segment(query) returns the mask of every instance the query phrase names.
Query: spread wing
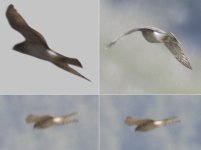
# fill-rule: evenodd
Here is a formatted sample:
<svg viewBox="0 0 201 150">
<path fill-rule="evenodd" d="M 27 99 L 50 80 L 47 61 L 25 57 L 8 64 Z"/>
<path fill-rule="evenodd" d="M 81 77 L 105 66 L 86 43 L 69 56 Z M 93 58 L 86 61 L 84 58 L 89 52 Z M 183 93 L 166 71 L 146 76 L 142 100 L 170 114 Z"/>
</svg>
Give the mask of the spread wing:
<svg viewBox="0 0 201 150">
<path fill-rule="evenodd" d="M 124 37 L 128 35 L 133 33 L 133 32 L 146 30 L 150 30 L 159 32 L 166 33 L 162 30 L 154 27 L 152 27 L 146 26 L 148 27 L 144 27 L 134 28 L 124 33 L 116 38 L 111 42 L 107 45 L 105 49 L 109 49 L 110 48 L 120 40 Z"/>
<path fill-rule="evenodd" d="M 52 116 L 48 115 L 41 115 L 43 116 L 31 114 L 26 117 L 26 122 L 29 123 L 40 122 L 44 120 L 50 119 L 54 118 Z"/>
<path fill-rule="evenodd" d="M 63 116 L 63 124 L 67 124 L 75 122 L 78 122 L 78 119 L 72 118 L 79 113 L 75 112 L 73 112 L 67 115 Z"/>
<path fill-rule="evenodd" d="M 53 120 L 55 118 L 46 118 L 42 120 L 37 122 L 34 124 L 34 128 L 37 128 L 44 129 L 52 126 L 56 124 L 55 123 Z"/>
<path fill-rule="evenodd" d="M 171 117 L 161 120 L 163 125 L 169 125 L 167 124 L 177 123 L 181 122 L 178 118 L 177 116 L 172 116 L 174 117 Z"/>
<path fill-rule="evenodd" d="M 150 122 L 154 122 L 154 120 L 150 119 L 137 119 L 130 116 L 128 116 L 127 118 L 126 116 L 125 123 L 125 124 L 129 125 L 127 126 L 138 125 L 136 126 Z"/>
<path fill-rule="evenodd" d="M 77 112 L 73 112 L 71 113 L 65 116 L 70 117 L 77 115 L 79 113 Z"/>
<path fill-rule="evenodd" d="M 128 35 L 134 32 L 142 30 L 144 28 L 135 28 L 133 29 L 132 29 L 119 36 L 116 38 L 111 42 L 107 45 L 105 49 L 109 49 L 110 48 L 120 40 L 127 35 Z"/>
<path fill-rule="evenodd" d="M 68 64 L 60 62 L 55 63 L 57 62 L 54 63 L 54 64 L 59 67 L 62 68 L 62 69 L 67 71 L 82 78 L 87 80 L 88 81 L 92 82 L 91 81 L 91 80 L 87 78 L 74 69 L 69 66 Z"/>
<path fill-rule="evenodd" d="M 179 62 L 188 68 L 192 70 L 192 68 L 188 58 L 184 53 L 184 52 L 181 47 L 181 44 L 180 43 L 172 33 L 171 32 L 169 37 L 168 35 L 168 39 L 164 41 L 165 46 L 166 46 L 175 57 Z"/>
<path fill-rule="evenodd" d="M 12 4 L 10 5 L 9 5 L 7 9 L 6 14 L 8 21 L 12 28 L 13 28 L 22 34 L 26 39 L 26 41 L 34 41 L 39 43 L 44 44 L 48 47 L 46 42 L 43 36 L 38 32 L 30 27 L 23 18 L 17 11 Z"/>
</svg>

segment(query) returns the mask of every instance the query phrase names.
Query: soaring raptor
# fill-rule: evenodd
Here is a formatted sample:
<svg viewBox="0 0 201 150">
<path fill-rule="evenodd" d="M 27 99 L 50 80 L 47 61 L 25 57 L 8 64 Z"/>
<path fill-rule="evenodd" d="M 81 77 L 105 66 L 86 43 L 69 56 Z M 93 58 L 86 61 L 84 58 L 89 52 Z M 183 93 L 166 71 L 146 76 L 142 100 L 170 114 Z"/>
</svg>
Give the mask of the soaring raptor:
<svg viewBox="0 0 201 150">
<path fill-rule="evenodd" d="M 139 119 L 129 116 L 127 118 L 126 116 L 125 123 L 126 125 L 131 126 L 135 125 L 136 126 L 135 131 L 139 131 L 143 132 L 147 131 L 163 126 L 174 123 L 177 123 L 181 121 L 175 116 L 159 120 L 147 119 Z"/>
<path fill-rule="evenodd" d="M 76 112 L 72 112 L 74 113 L 70 113 L 70 114 L 59 117 L 55 117 L 48 115 L 37 115 L 31 114 L 26 117 L 26 122 L 29 123 L 34 123 L 34 126 L 32 127 L 42 129 L 48 128 L 55 125 L 62 125 L 71 123 L 76 122 L 78 122 L 78 120 L 73 118 L 73 116 L 77 114 Z"/>
<path fill-rule="evenodd" d="M 24 36 L 25 40 L 24 42 L 17 44 L 13 47 L 13 49 L 19 52 L 44 60 L 51 62 L 57 66 L 73 74 L 83 78 L 89 81 L 91 81 L 89 79 L 85 77 L 75 70 L 68 65 L 74 65 L 82 68 L 82 65 L 77 58 L 70 58 L 62 55 L 50 49 L 44 37 L 38 32 L 29 26 L 23 18 L 16 10 L 12 4 L 10 5 L 9 5 L 7 9 L 6 14 L 8 21 L 12 28 L 19 32 Z"/>
<path fill-rule="evenodd" d="M 141 31 L 142 33 L 142 34 L 147 41 L 151 43 L 163 43 L 170 51 L 175 57 L 178 61 L 186 67 L 192 70 L 192 68 L 189 61 L 188 57 L 184 54 L 184 50 L 183 52 L 180 42 L 177 39 L 174 34 L 170 32 L 166 32 L 160 29 L 153 27 L 138 27 L 140 28 L 135 28 L 128 31 L 116 38 L 106 46 L 106 50 L 107 49 L 111 47 L 115 44 L 121 39 L 126 36 L 132 33 L 137 31 Z"/>
</svg>

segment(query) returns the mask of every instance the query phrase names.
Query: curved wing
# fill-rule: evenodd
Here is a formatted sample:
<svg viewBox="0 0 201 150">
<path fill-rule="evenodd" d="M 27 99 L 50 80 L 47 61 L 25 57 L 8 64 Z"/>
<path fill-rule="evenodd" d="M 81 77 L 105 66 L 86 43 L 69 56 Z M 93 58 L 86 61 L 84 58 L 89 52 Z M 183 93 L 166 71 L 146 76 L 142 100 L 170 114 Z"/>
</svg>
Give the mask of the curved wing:
<svg viewBox="0 0 201 150">
<path fill-rule="evenodd" d="M 40 33 L 30 27 L 23 18 L 17 11 L 12 4 L 10 5 L 9 5 L 7 9 L 6 14 L 8 21 L 12 28 L 13 28 L 19 32 L 25 37 L 27 41 L 35 41 L 39 43 L 44 44 L 48 47 L 45 39 Z"/>
<path fill-rule="evenodd" d="M 49 115 L 41 115 L 43 116 L 31 114 L 26 117 L 26 122 L 29 123 L 38 122 L 49 119 L 52 119 L 53 117 Z"/>
<path fill-rule="evenodd" d="M 128 31 L 114 39 L 114 40 L 107 45 L 105 49 L 109 49 L 110 48 L 120 40 L 124 37 L 132 33 L 137 31 L 141 31 L 146 30 L 144 31 L 148 30 L 157 31 L 157 32 L 166 33 L 166 32 L 160 29 L 153 27 L 146 26 L 148 27 L 144 27 L 134 28 Z"/>
<path fill-rule="evenodd" d="M 127 35 L 128 35 L 134 32 L 139 31 L 143 28 L 135 28 L 133 29 L 132 29 L 119 36 L 116 38 L 105 47 L 105 49 L 109 49 L 110 48 L 120 40 Z"/>
<path fill-rule="evenodd" d="M 181 44 L 172 33 L 169 33 L 169 36 L 167 37 L 168 39 L 164 41 L 165 46 L 166 46 L 175 57 L 178 61 L 186 67 L 192 70 L 192 68 L 188 58 L 184 53 L 184 52 L 181 47 Z"/>
</svg>

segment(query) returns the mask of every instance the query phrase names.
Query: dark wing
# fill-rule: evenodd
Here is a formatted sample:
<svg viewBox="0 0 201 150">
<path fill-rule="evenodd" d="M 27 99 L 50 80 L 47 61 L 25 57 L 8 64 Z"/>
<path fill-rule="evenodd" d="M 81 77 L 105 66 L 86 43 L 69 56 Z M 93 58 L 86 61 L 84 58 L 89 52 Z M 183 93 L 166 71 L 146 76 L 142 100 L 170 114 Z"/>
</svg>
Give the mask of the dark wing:
<svg viewBox="0 0 201 150">
<path fill-rule="evenodd" d="M 54 62 L 55 65 L 63 69 L 64 70 L 68 71 L 69 72 L 82 78 L 86 79 L 86 80 L 91 82 L 92 81 L 81 74 L 77 71 L 70 67 L 68 64 L 64 63 L 59 63 L 61 62 L 56 63 Z"/>
<path fill-rule="evenodd" d="M 127 118 L 126 116 L 125 123 L 126 124 L 129 126 L 135 125 L 139 125 L 144 124 L 150 122 L 154 122 L 154 120 L 150 119 L 137 119 L 130 116 L 128 116 Z"/>
<path fill-rule="evenodd" d="M 48 119 L 47 117 L 46 119 L 39 121 L 34 124 L 34 128 L 37 128 L 44 129 L 52 126 L 56 124 L 54 123 L 53 119 L 55 118 L 50 118 Z"/>
<path fill-rule="evenodd" d="M 53 117 L 49 115 L 45 115 L 39 116 L 41 115 L 35 115 L 31 114 L 26 117 L 26 122 L 29 123 L 38 122 L 49 119 L 52 119 Z"/>
<path fill-rule="evenodd" d="M 169 33 L 169 36 L 167 37 L 168 39 L 164 41 L 165 46 L 166 46 L 175 57 L 179 62 L 188 68 L 192 70 L 192 68 L 188 58 L 184 53 L 184 52 L 181 47 L 181 44 L 180 43 L 172 33 Z"/>
<path fill-rule="evenodd" d="M 25 37 L 27 41 L 33 41 L 37 42 L 41 44 L 45 44 L 46 46 L 47 47 L 48 47 L 46 42 L 44 38 L 41 34 L 30 27 L 23 18 L 17 11 L 12 4 L 10 5 L 9 5 L 7 9 L 6 14 L 8 21 L 12 28 L 13 28 L 19 32 Z"/>
<path fill-rule="evenodd" d="M 116 38 L 105 47 L 105 49 L 109 49 L 110 48 L 120 40 L 127 35 L 128 35 L 134 32 L 139 31 L 143 28 L 135 28 L 133 29 L 132 29 L 124 33 Z"/>
</svg>

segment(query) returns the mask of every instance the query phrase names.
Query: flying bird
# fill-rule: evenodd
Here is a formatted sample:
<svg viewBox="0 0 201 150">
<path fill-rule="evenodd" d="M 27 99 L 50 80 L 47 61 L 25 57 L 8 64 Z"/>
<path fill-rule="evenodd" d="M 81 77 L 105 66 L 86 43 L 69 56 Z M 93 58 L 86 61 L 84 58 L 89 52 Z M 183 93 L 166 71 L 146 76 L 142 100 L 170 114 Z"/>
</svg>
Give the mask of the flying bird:
<svg viewBox="0 0 201 150">
<path fill-rule="evenodd" d="M 182 49 L 181 43 L 178 41 L 174 34 L 170 32 L 166 32 L 160 29 L 153 27 L 141 27 L 139 28 L 135 28 L 128 31 L 116 38 L 106 46 L 106 49 L 110 48 L 115 44 L 121 39 L 126 36 L 132 33 L 137 31 L 141 31 L 143 36 L 148 42 L 153 43 L 163 43 L 170 51 L 175 57 L 178 61 L 186 67 L 192 70 L 192 68 L 189 61 L 188 57 L 185 55 L 183 50 Z"/>
<path fill-rule="evenodd" d="M 82 68 L 82 65 L 77 58 L 70 58 L 62 55 L 50 49 L 44 37 L 38 32 L 29 26 L 25 20 L 23 18 L 17 11 L 12 4 L 10 4 L 7 9 L 6 14 L 8 21 L 12 28 L 19 32 L 24 36 L 25 40 L 21 43 L 16 44 L 13 48 L 15 50 L 22 53 L 44 60 L 51 62 L 57 66 L 73 74 L 83 78 L 89 81 L 91 81 L 90 80 L 69 66 L 70 65 L 74 65 Z"/>
<path fill-rule="evenodd" d="M 34 126 L 32 127 L 42 129 L 48 128 L 55 125 L 62 125 L 71 123 L 78 122 L 78 120 L 73 118 L 73 116 L 77 114 L 76 112 L 72 112 L 74 113 L 70 113 L 70 114 L 59 117 L 54 117 L 50 115 L 37 115 L 31 114 L 26 117 L 26 123 L 34 123 Z"/>
<path fill-rule="evenodd" d="M 162 126 L 166 126 L 166 125 L 180 122 L 180 120 L 175 116 L 159 120 L 156 120 L 156 121 L 152 119 L 139 119 L 129 116 L 127 118 L 126 116 L 125 123 L 126 125 L 131 126 L 135 125 L 136 126 L 135 131 L 140 131 L 142 132 L 149 131 Z"/>
</svg>

